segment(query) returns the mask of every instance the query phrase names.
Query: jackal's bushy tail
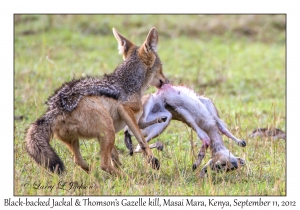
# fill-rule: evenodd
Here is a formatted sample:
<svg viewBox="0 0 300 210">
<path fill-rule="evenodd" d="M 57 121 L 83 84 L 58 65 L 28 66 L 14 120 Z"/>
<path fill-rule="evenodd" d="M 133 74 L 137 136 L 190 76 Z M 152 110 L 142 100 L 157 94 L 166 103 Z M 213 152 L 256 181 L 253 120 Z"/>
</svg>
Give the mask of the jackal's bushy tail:
<svg viewBox="0 0 300 210">
<path fill-rule="evenodd" d="M 52 172 L 61 173 L 64 171 L 64 167 L 63 163 L 59 157 L 54 150 L 50 145 L 50 140 L 53 135 L 51 129 L 51 124 L 53 120 L 53 116 L 51 113 L 47 113 L 30 125 L 29 129 L 27 130 L 26 137 L 26 149 L 29 155 L 40 165 L 48 169 Z"/>
</svg>

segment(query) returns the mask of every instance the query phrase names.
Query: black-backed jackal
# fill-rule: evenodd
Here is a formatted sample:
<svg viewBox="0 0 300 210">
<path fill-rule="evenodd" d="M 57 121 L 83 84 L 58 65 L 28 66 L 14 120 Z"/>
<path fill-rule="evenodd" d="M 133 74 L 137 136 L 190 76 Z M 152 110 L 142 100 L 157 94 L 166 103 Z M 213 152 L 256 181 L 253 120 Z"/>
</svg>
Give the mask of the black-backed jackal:
<svg viewBox="0 0 300 210">
<path fill-rule="evenodd" d="M 158 36 L 156 28 L 151 28 L 145 41 L 141 47 L 135 45 L 114 29 L 113 33 L 118 42 L 119 53 L 123 54 L 124 60 L 111 74 L 105 75 L 101 78 L 88 77 L 66 83 L 61 86 L 47 101 L 48 109 L 41 117 L 31 124 L 26 134 L 26 149 L 29 155 L 38 163 L 52 172 L 60 173 L 64 171 L 64 166 L 61 160 L 50 145 L 51 138 L 55 136 L 67 145 L 69 149 L 74 155 L 74 162 L 87 172 L 91 169 L 83 159 L 80 153 L 79 142 L 79 138 L 97 138 L 100 144 L 101 168 L 108 173 L 120 175 L 120 173 L 111 163 L 111 159 L 115 165 L 120 165 L 118 154 L 114 145 L 115 141 L 115 133 L 121 130 L 127 125 L 135 136 L 139 143 L 148 161 L 155 169 L 159 169 L 159 161 L 154 157 L 137 124 L 137 119 L 142 115 L 142 106 L 141 99 L 149 84 L 158 88 L 168 82 L 162 71 L 162 64 L 157 53 Z"/>
</svg>

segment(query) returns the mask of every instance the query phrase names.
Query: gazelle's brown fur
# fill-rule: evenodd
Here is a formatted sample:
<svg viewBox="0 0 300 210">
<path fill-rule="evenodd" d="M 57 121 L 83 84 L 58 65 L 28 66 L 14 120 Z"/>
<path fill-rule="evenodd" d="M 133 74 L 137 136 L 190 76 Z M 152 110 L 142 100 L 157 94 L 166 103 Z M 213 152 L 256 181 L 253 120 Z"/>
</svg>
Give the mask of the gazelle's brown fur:
<svg viewBox="0 0 300 210">
<path fill-rule="evenodd" d="M 120 173 L 111 163 L 111 159 L 116 166 L 121 165 L 115 146 L 115 133 L 123 129 L 126 124 L 128 126 L 137 139 L 147 159 L 155 169 L 159 169 L 159 161 L 154 157 L 137 124 L 137 120 L 142 113 L 142 107 L 141 98 L 149 84 L 159 88 L 168 81 L 162 73 L 162 64 L 157 53 L 158 35 L 156 29 L 152 27 L 145 41 L 141 47 L 136 46 L 113 28 L 113 33 L 118 42 L 119 52 L 126 58 L 123 63 L 116 68 L 114 72 L 101 78 L 96 78 L 88 77 L 66 83 L 59 88 L 48 100 L 48 111 L 31 125 L 26 134 L 26 149 L 29 155 L 39 164 L 51 171 L 60 173 L 64 171 L 64 165 L 49 143 L 52 137 L 55 136 L 67 145 L 69 149 L 74 155 L 74 162 L 87 172 L 91 171 L 88 164 L 84 161 L 80 153 L 79 143 L 79 139 L 84 138 L 86 139 L 97 138 L 100 145 L 101 164 L 100 165 L 101 169 L 112 174 L 120 175 Z"/>
</svg>

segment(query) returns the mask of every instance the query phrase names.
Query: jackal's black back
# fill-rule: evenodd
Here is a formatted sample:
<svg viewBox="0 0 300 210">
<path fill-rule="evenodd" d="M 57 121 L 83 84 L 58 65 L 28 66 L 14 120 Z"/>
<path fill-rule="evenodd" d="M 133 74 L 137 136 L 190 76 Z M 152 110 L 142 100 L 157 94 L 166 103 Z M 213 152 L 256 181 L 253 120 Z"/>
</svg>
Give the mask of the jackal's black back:
<svg viewBox="0 0 300 210">
<path fill-rule="evenodd" d="M 48 105 L 50 110 L 57 108 L 62 111 L 70 112 L 76 108 L 82 96 L 89 96 L 93 95 L 100 96 L 106 96 L 118 100 L 120 93 L 120 89 L 114 80 L 114 76 L 110 75 L 105 75 L 103 78 L 89 77 L 82 78 L 77 80 L 73 80 L 64 84 L 58 89 L 57 89 L 53 95 L 49 97 L 46 103 Z"/>
</svg>

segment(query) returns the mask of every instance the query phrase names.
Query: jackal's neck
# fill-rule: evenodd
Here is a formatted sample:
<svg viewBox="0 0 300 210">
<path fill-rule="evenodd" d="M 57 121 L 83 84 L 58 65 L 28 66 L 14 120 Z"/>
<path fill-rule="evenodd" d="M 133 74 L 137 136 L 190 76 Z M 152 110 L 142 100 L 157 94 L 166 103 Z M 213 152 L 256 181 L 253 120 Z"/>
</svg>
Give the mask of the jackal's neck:
<svg viewBox="0 0 300 210">
<path fill-rule="evenodd" d="M 134 94 L 142 95 L 141 94 L 144 85 L 143 82 L 145 79 L 145 73 L 146 71 L 145 66 L 138 58 L 135 52 L 134 54 L 132 55 L 125 60 L 122 64 L 117 67 L 113 74 L 114 77 L 116 81 L 114 85 L 116 85 L 120 87 L 121 93 L 121 99 L 127 100 L 127 98 Z"/>
</svg>

